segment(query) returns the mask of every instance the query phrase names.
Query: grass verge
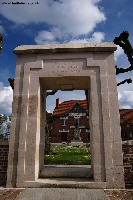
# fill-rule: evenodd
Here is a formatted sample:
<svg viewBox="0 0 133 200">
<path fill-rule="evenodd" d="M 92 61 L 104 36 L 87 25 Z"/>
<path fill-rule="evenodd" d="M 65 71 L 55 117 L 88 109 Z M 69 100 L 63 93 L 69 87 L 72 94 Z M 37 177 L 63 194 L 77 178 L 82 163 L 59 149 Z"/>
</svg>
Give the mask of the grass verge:
<svg viewBox="0 0 133 200">
<path fill-rule="evenodd" d="M 91 159 L 90 150 L 89 146 L 88 148 L 73 148 L 58 146 L 53 146 L 52 149 L 52 155 L 45 155 L 44 160 L 44 164 L 47 165 L 59 164 L 66 165 L 90 165 L 91 163 Z"/>
</svg>

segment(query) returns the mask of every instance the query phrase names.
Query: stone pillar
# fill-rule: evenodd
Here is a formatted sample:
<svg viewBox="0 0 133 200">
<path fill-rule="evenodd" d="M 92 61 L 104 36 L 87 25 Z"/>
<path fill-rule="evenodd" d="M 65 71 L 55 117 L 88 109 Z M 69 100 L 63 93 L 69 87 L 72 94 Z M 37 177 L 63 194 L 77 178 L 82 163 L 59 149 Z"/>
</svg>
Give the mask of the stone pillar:
<svg viewBox="0 0 133 200">
<path fill-rule="evenodd" d="M 9 146 L 8 163 L 7 178 L 7 182 L 6 187 L 10 188 L 15 187 L 16 187 L 17 169 L 18 159 L 19 138 L 19 133 L 21 118 L 21 106 L 22 98 L 23 80 L 24 71 L 23 64 L 23 58 L 21 59 L 17 59 L 16 73 L 16 77 L 14 83 L 13 99 L 12 108 L 12 115 L 11 122 L 10 137 Z"/>
<path fill-rule="evenodd" d="M 40 85 L 39 78 L 34 76 L 34 72 L 33 75 L 30 71 L 30 68 L 32 68 L 32 63 L 26 63 L 25 66 L 24 71 L 23 86 L 21 110 L 21 123 L 19 137 L 18 161 L 17 174 L 17 187 L 21 187 L 25 180 L 26 181 L 34 181 L 38 178 L 39 174 L 39 166 L 40 162 L 39 161 L 40 141 Z"/>
<path fill-rule="evenodd" d="M 115 68 L 111 66 L 115 66 L 114 55 L 112 54 L 108 57 L 106 67 L 102 64 L 100 69 L 105 69 L 100 71 L 101 92 L 101 112 L 100 116 L 102 116 L 103 130 L 103 140 L 104 144 L 105 160 L 105 170 L 106 176 L 107 188 L 125 188 L 124 179 L 123 159 L 122 154 L 121 130 L 120 127 L 120 117 L 119 112 L 118 95 L 117 88 L 116 73 Z M 105 75 L 104 73 L 105 70 Z"/>
<path fill-rule="evenodd" d="M 102 130 L 102 126 L 101 122 L 102 122 L 100 115 L 100 103 L 101 105 L 100 98 L 100 87 L 99 89 L 100 82 L 98 78 L 99 77 L 93 76 L 91 76 L 90 79 L 90 90 L 89 109 L 90 115 L 89 113 L 90 127 L 90 136 L 91 152 L 92 162 L 93 178 L 95 182 L 104 182 L 105 180 L 105 174 L 104 161 L 105 155 L 103 149 L 104 149 L 103 138 L 102 134 L 103 134 Z M 99 82 L 97 82 L 98 80 Z"/>
</svg>

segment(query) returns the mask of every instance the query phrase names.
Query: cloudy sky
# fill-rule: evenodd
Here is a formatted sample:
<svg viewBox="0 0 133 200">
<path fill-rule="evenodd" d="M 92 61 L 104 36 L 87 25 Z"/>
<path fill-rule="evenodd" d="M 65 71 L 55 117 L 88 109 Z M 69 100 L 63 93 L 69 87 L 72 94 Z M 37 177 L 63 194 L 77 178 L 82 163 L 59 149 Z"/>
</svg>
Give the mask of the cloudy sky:
<svg viewBox="0 0 133 200">
<path fill-rule="evenodd" d="M 15 77 L 15 70 L 16 56 L 13 52 L 14 48 L 20 45 L 30 45 L 56 43 L 72 43 L 101 42 L 113 42 L 114 38 L 119 35 L 122 31 L 128 31 L 130 34 L 130 41 L 133 46 L 133 28 L 132 30 L 133 17 L 132 13 L 133 9 L 133 1 L 129 0 L 115 0 L 111 1 L 107 0 L 21 0 L 22 4 L 14 4 L 19 1 L 11 0 L 0 0 L 0 32 L 4 37 L 3 49 L 0 55 L 0 113 L 10 115 L 12 112 L 12 107 L 13 93 L 8 81 L 8 77 Z M 61 102 L 68 100 L 72 100 L 85 99 L 84 91 L 76 90 L 72 92 L 68 91 L 64 92 L 59 90 L 54 96 L 47 97 L 47 111 L 52 112 L 55 106 L 56 98 L 60 98 Z M 133 83 L 129 84 L 126 83 L 118 87 L 118 96 L 120 108 L 133 109 Z M 119 46 L 115 54 L 115 59 L 118 67 L 128 68 L 130 65 L 122 49 Z M 119 82 L 127 78 L 133 78 L 133 72 L 129 72 L 122 74 L 117 75 L 117 81 Z"/>
</svg>

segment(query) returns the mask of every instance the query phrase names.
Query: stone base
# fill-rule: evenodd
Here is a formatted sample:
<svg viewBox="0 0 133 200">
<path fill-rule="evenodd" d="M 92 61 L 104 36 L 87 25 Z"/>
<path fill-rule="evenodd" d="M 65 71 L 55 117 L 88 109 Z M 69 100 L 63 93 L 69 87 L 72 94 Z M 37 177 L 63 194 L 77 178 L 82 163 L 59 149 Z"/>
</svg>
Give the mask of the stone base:
<svg viewBox="0 0 133 200">
<path fill-rule="evenodd" d="M 48 178 L 52 177 L 57 178 L 85 178 L 85 179 L 87 178 L 92 179 L 93 177 L 91 166 L 92 165 L 45 165 L 43 169 L 42 169 L 40 174 L 40 178 Z"/>
<path fill-rule="evenodd" d="M 94 182 L 93 180 L 81 178 L 49 178 L 40 178 L 35 181 L 25 181 L 22 183 L 21 181 L 17 183 L 17 188 L 49 188 L 73 188 L 96 189 L 107 189 L 107 186 L 106 182 Z"/>
<path fill-rule="evenodd" d="M 83 200 L 88 200 L 88 196 L 90 200 L 91 199 L 94 199 L 92 200 L 99 199 L 105 200 L 109 199 L 107 198 L 105 193 L 103 189 L 89 189 L 91 190 L 85 189 L 78 189 L 78 192 L 77 189 L 65 188 L 33 188 L 29 188 L 27 189 L 26 189 L 21 193 L 20 194 L 17 198 L 17 200 L 23 200 L 27 199 L 38 200 L 47 199 L 54 200 L 61 199 L 66 200 L 71 199 L 75 200 L 79 199 L 80 200 L 85 199 Z"/>
</svg>

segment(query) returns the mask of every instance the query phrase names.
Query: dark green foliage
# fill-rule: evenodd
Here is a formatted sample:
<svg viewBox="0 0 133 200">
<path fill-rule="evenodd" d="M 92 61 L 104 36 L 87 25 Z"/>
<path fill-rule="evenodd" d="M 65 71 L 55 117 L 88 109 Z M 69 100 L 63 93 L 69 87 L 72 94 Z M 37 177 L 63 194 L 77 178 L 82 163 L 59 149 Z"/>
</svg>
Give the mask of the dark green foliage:
<svg viewBox="0 0 133 200">
<path fill-rule="evenodd" d="M 0 134 L 0 140 L 4 140 L 4 135 Z"/>
<path fill-rule="evenodd" d="M 0 120 L 4 119 L 2 120 L 6 121 L 7 120 L 7 116 L 5 114 L 1 115 L 0 113 Z"/>
</svg>

